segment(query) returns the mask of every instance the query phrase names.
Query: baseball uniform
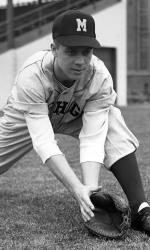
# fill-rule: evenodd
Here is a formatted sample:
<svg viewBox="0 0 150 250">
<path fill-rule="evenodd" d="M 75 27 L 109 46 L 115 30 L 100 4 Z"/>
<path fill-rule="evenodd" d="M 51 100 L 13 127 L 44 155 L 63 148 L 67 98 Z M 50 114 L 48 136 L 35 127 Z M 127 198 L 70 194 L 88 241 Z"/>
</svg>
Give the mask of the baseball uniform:
<svg viewBox="0 0 150 250">
<path fill-rule="evenodd" d="M 41 158 L 44 164 L 48 158 L 54 155 L 63 154 L 60 149 L 55 138 L 55 133 L 69 135 L 80 139 L 80 162 L 90 161 L 94 161 L 102 163 L 108 168 L 119 159 L 128 154 L 135 151 L 138 146 L 138 141 L 126 125 L 119 109 L 114 106 L 116 98 L 116 94 L 113 88 L 113 82 L 110 74 L 102 61 L 93 55 L 89 67 L 83 75 L 80 80 L 76 80 L 71 87 L 66 87 L 57 80 L 54 73 L 54 62 L 55 58 L 50 50 L 45 50 L 37 53 L 29 58 L 24 64 L 19 71 L 16 78 L 6 105 L 4 109 L 4 115 L 0 120 L 0 174 L 8 169 L 19 159 L 33 148 Z"/>
</svg>

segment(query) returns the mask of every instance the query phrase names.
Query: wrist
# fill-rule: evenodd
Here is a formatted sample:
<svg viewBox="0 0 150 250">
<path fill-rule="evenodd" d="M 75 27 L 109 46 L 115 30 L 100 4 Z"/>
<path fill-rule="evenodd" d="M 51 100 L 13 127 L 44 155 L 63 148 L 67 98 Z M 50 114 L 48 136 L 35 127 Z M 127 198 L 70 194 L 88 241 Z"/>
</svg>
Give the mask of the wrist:
<svg viewBox="0 0 150 250">
<path fill-rule="evenodd" d="M 81 189 L 84 187 L 84 183 L 83 185 L 79 180 L 79 183 L 77 183 L 73 184 L 71 188 L 71 192 L 75 194 L 80 193 Z"/>
</svg>

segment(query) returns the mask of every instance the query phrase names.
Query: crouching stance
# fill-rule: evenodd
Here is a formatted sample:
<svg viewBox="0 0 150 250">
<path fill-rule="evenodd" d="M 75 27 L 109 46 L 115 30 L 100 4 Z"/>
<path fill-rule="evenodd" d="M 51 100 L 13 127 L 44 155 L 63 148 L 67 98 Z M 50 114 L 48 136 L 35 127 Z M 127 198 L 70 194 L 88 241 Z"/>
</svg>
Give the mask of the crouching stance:
<svg viewBox="0 0 150 250">
<path fill-rule="evenodd" d="M 18 72 L 16 79 L 4 110 L 4 116 L 0 118 L 0 172 L 1 174 L 7 170 L 19 159 L 27 153 L 33 148 L 41 158 L 42 161 L 52 172 L 67 188 L 77 200 L 81 210 L 82 217 L 86 221 L 93 217 L 93 211 L 94 207 L 90 199 L 90 195 L 94 192 L 100 189 L 98 182 L 101 165 L 105 165 L 116 177 L 127 197 L 129 202 L 132 214 L 132 225 L 134 228 L 150 234 L 150 208 L 145 196 L 135 155 L 135 152 L 138 146 L 138 141 L 127 127 L 119 109 L 114 106 L 116 94 L 113 88 L 113 82 L 110 74 L 102 61 L 93 55 L 93 48 L 100 48 L 100 43 L 96 40 L 95 29 L 95 22 L 91 16 L 76 10 L 71 10 L 64 13 L 57 17 L 54 22 L 52 31 L 53 41 L 51 45 L 51 50 L 40 51 L 29 58 Z M 55 133 L 70 135 L 80 140 L 80 159 L 83 181 L 82 183 L 74 173 L 64 155 L 59 148 L 55 139 Z"/>
</svg>

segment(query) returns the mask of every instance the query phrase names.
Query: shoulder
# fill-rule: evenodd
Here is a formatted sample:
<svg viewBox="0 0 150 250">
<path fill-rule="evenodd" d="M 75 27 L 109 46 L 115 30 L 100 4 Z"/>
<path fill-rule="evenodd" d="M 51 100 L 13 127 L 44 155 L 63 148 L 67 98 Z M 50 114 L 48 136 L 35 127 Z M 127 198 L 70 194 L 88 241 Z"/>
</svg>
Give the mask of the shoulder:
<svg viewBox="0 0 150 250">
<path fill-rule="evenodd" d="M 107 85 L 111 86 L 112 88 L 113 86 L 112 78 L 108 70 L 103 61 L 98 58 L 97 57 L 93 55 L 91 62 L 91 65 L 93 68 L 94 73 L 92 79 L 90 86 L 90 92 L 91 94 L 99 92 L 102 87 L 103 87 L 105 81 L 106 83 L 107 81 Z"/>
<path fill-rule="evenodd" d="M 103 61 L 94 55 L 93 54 L 91 62 L 91 66 L 92 66 L 95 72 L 96 75 L 97 73 L 100 77 L 101 74 L 103 77 L 108 77 L 110 74 L 108 70 Z"/>
<path fill-rule="evenodd" d="M 51 54 L 50 50 L 41 50 L 43 51 L 39 51 L 32 55 L 28 58 L 27 58 L 20 69 L 21 72 L 23 70 L 27 67 L 29 67 L 35 64 L 41 63 L 48 54 L 50 55 Z"/>
<path fill-rule="evenodd" d="M 53 84 L 52 76 L 51 78 L 52 74 L 52 66 L 53 58 L 50 52 L 51 51 L 40 51 L 28 58 L 22 66 L 19 71 L 16 78 L 15 83 L 18 93 L 22 95 L 23 93 L 29 96 L 37 96 L 42 98 L 43 99 L 47 99 L 50 88 L 52 88 Z M 46 71 L 48 67 L 49 68 L 49 79 L 47 76 Z"/>
<path fill-rule="evenodd" d="M 41 80 L 43 80 L 44 77 L 47 76 L 47 70 L 51 75 L 53 72 L 53 64 L 54 58 L 50 50 L 45 50 L 41 51 L 40 51 L 34 54 L 26 60 L 20 69 L 18 73 L 19 76 L 21 74 L 27 77 L 37 77 Z"/>
</svg>

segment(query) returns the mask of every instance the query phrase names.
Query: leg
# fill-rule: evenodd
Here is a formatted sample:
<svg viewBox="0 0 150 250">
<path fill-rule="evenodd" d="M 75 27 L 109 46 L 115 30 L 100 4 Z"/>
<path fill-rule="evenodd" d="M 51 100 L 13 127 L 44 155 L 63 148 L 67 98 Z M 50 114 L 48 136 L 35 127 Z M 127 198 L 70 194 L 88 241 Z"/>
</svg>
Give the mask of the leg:
<svg viewBox="0 0 150 250">
<path fill-rule="evenodd" d="M 140 205 L 144 202 L 146 202 L 146 199 L 142 183 L 141 178 L 138 167 L 136 158 L 135 153 L 132 153 L 122 158 L 113 164 L 110 169 L 115 176 L 119 182 L 127 197 L 132 211 L 138 211 Z"/>
<path fill-rule="evenodd" d="M 13 130 L 9 124 L 7 126 L 3 126 L 5 125 L 4 121 L 3 124 L 0 124 L 0 174 L 2 174 L 5 172 L 22 157 L 27 153 L 33 148 L 31 139 L 29 135 L 29 133 L 26 126 L 20 126 L 20 128 Z"/>
<path fill-rule="evenodd" d="M 7 171 L 8 170 L 21 158 L 26 154 L 33 148 L 31 143 L 21 143 L 21 146 L 20 144 L 12 146 L 13 145 L 8 146 L 5 148 L 0 147 L 0 175 Z"/>
<path fill-rule="evenodd" d="M 136 224 L 135 221 L 140 221 L 136 218 L 140 215 L 137 216 L 139 210 L 143 211 L 148 209 L 150 213 L 150 208 L 148 204 L 146 199 L 138 166 L 134 151 L 138 148 L 138 143 L 135 137 L 127 127 L 123 119 L 119 110 L 113 107 L 112 107 L 109 114 L 109 124 L 108 133 L 106 141 L 106 154 L 105 165 L 110 169 L 117 179 L 126 195 L 130 205 L 131 209 L 132 216 L 134 223 L 131 224 Z M 150 223 L 146 223 L 146 227 L 141 221 L 137 223 L 140 224 L 140 230 L 145 232 L 150 233 Z"/>
</svg>

